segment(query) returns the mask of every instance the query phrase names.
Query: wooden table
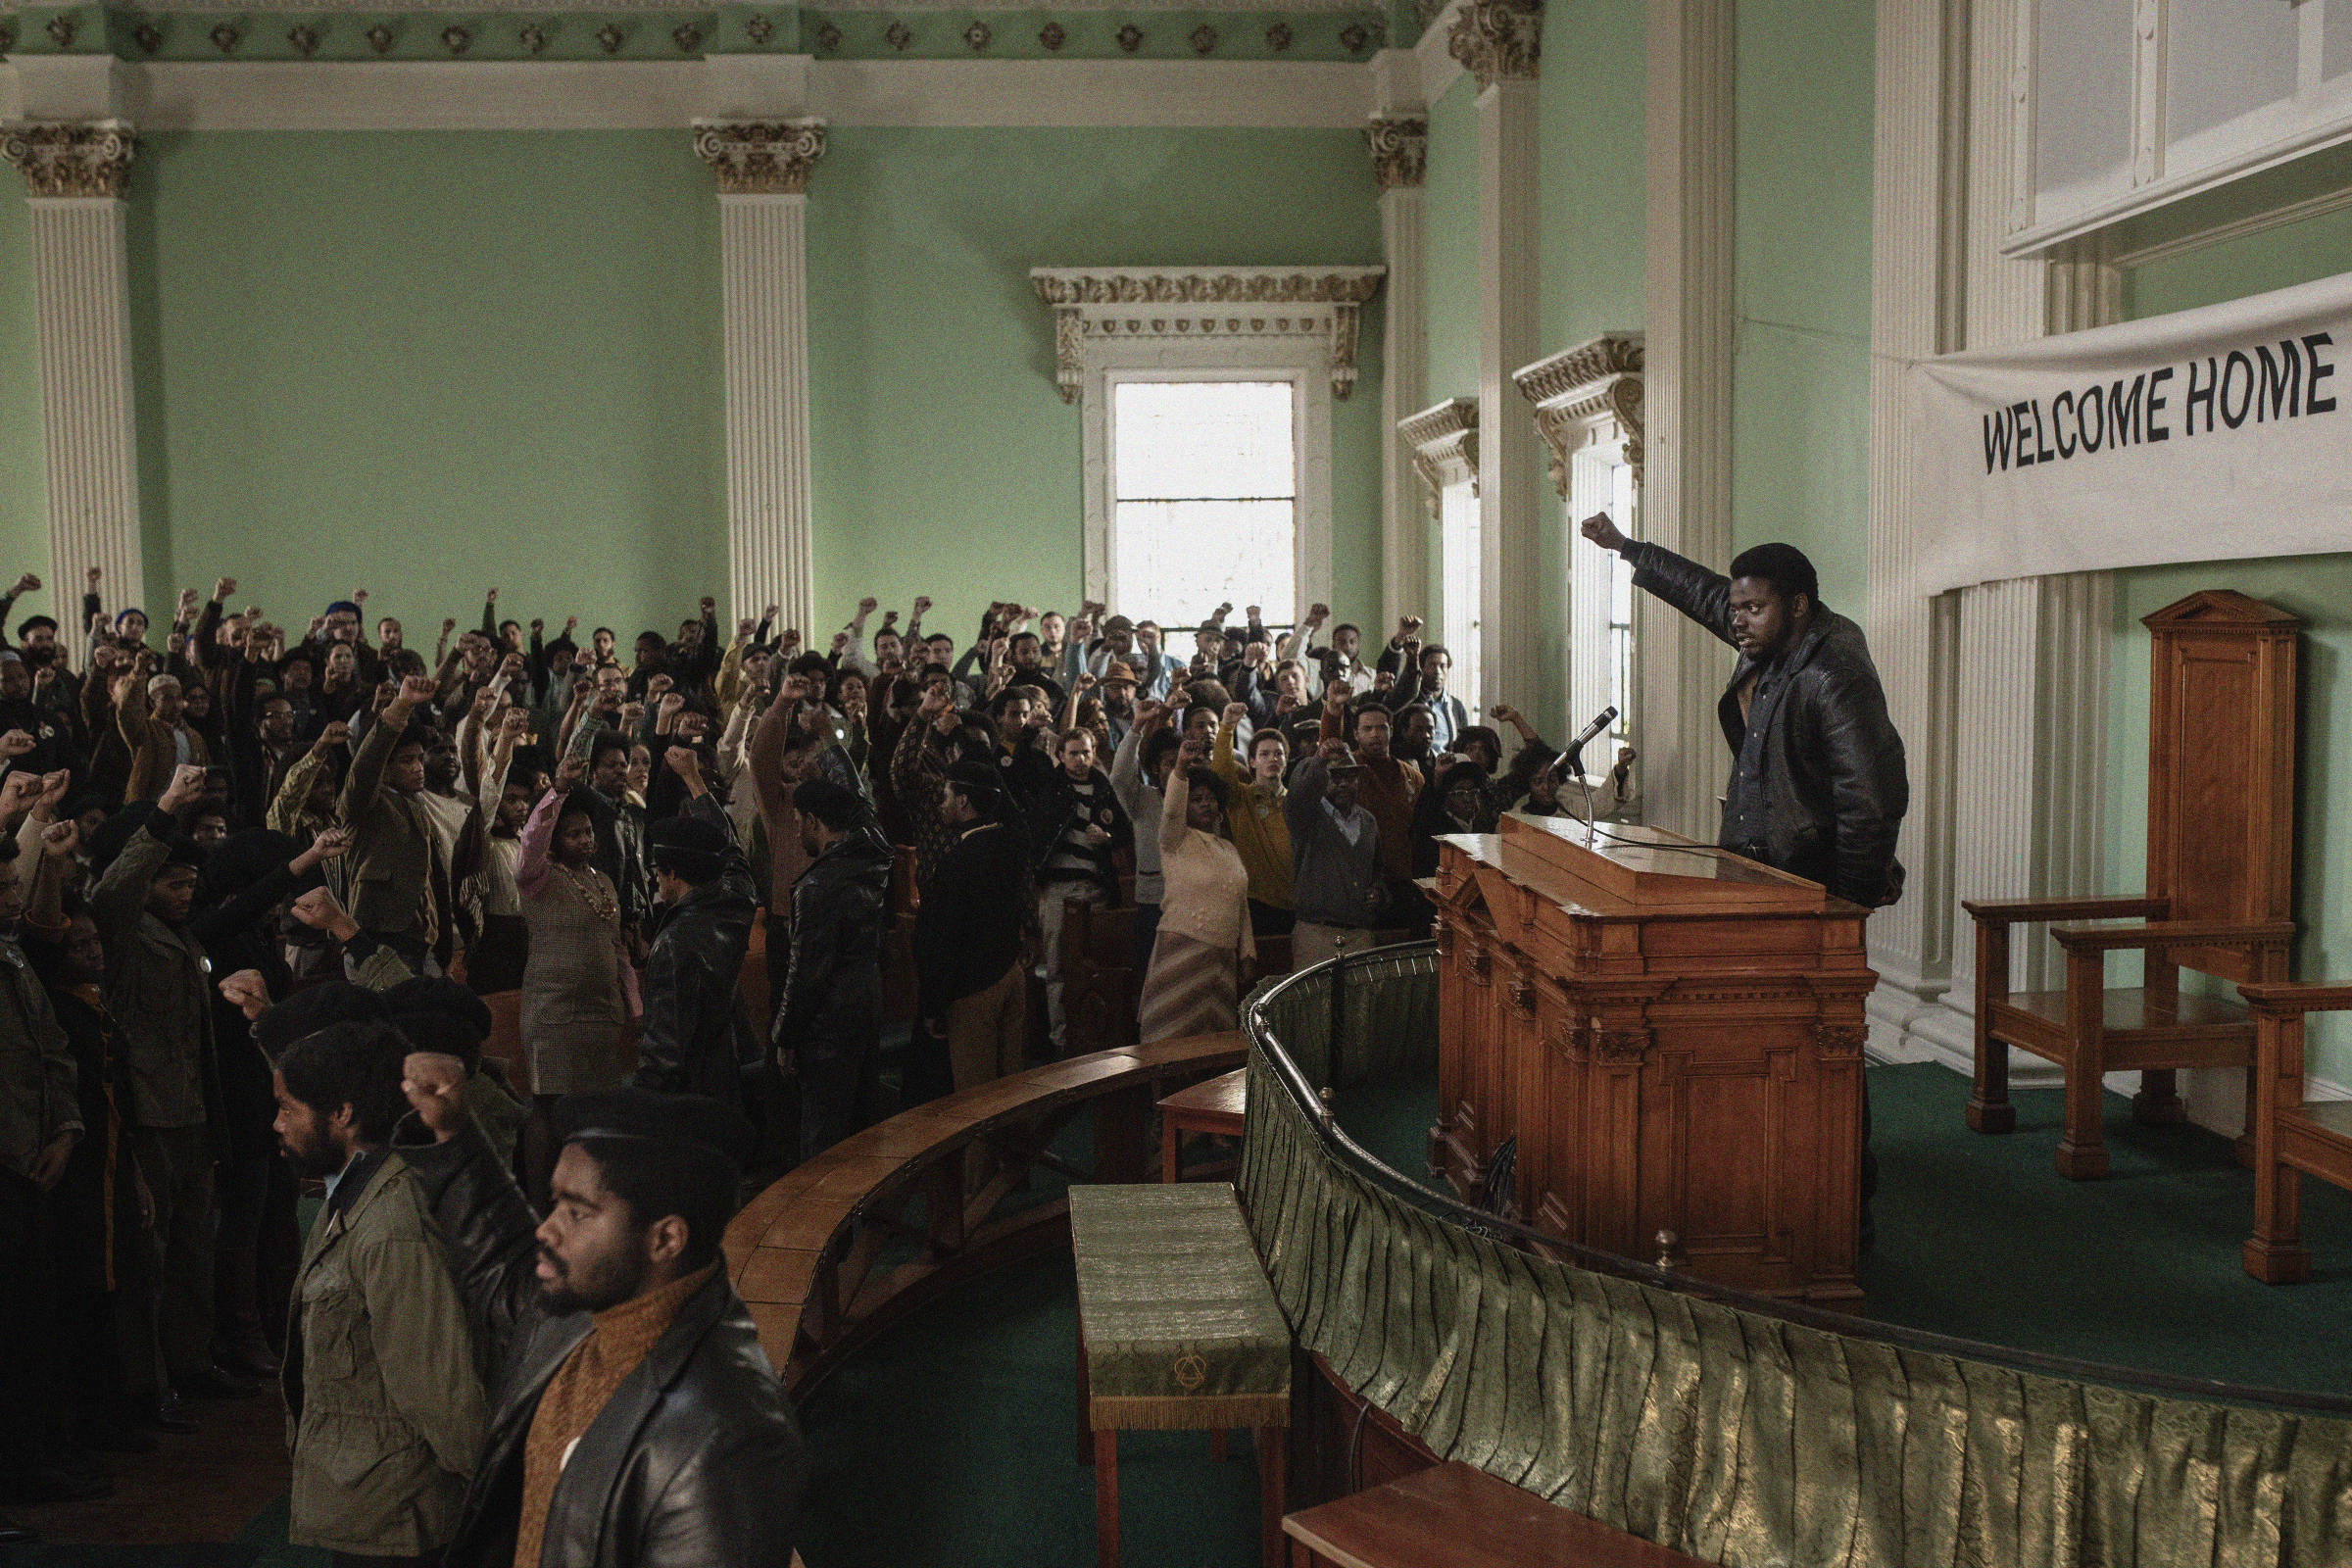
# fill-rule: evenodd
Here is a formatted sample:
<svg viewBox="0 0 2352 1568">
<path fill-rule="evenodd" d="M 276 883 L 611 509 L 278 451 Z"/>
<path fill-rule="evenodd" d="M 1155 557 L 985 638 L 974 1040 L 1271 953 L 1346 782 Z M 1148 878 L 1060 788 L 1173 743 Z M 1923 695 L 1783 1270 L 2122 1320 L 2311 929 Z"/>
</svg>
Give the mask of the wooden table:
<svg viewBox="0 0 2352 1568">
<path fill-rule="evenodd" d="M 1706 1568 L 1700 1561 L 1607 1527 L 1462 1463 L 1442 1463 L 1391 1483 L 1290 1516 L 1284 1522 L 1292 1568 Z"/>
<path fill-rule="evenodd" d="M 1237 1140 L 1244 1135 L 1247 1068 L 1242 1068 L 1174 1093 L 1157 1102 L 1162 1131 L 1161 1181 L 1173 1183 L 1181 1180 L 1181 1141 L 1187 1132 Z"/>
</svg>

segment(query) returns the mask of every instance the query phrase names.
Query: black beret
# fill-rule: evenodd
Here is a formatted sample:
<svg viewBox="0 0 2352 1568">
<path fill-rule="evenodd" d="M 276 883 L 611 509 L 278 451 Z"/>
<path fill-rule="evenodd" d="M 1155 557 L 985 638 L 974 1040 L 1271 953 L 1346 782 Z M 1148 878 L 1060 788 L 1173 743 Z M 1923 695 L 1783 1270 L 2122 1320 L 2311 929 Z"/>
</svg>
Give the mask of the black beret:
<svg viewBox="0 0 2352 1568">
<path fill-rule="evenodd" d="M 647 831 L 647 843 L 657 854 L 665 849 L 711 857 L 722 856 L 727 848 L 727 836 L 722 828 L 700 815 L 681 815 L 653 824 Z"/>
<path fill-rule="evenodd" d="M 383 1002 L 396 1020 L 415 1014 L 437 1014 L 455 1019 L 471 1031 L 476 1046 L 491 1033 L 492 1015 L 487 1004 L 466 986 L 450 978 L 417 976 L 391 987 L 382 994 Z"/>
<path fill-rule="evenodd" d="M 273 1062 L 294 1043 L 334 1023 L 382 1021 L 389 1015 L 380 995 L 344 981 L 331 981 L 297 990 L 263 1014 L 253 1027 L 254 1041 Z"/>
<path fill-rule="evenodd" d="M 970 798 L 992 800 L 1002 792 L 1003 784 L 1001 774 L 993 762 L 965 760 L 950 765 L 946 775 L 948 785 Z"/>
<path fill-rule="evenodd" d="M 739 1167 L 754 1150 L 755 1130 L 742 1114 L 717 1100 L 692 1094 L 670 1094 L 633 1087 L 619 1089 L 571 1094 L 559 1101 L 553 1111 L 554 1128 L 560 1143 L 598 1138 L 632 1138 L 682 1146 L 716 1153 Z"/>
</svg>

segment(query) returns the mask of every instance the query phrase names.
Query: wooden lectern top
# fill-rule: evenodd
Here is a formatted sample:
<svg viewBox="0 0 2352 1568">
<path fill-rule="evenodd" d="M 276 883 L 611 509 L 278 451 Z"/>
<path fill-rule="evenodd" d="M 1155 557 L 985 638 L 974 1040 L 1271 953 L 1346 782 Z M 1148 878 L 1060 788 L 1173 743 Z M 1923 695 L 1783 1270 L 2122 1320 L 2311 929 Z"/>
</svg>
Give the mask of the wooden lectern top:
<svg viewBox="0 0 2352 1568">
<path fill-rule="evenodd" d="M 1608 915 L 1627 913 L 1628 906 L 1649 913 L 1822 913 L 1834 903 L 1820 885 L 1657 827 L 1599 823 L 1587 848 L 1587 824 L 1566 818 L 1527 818 L 1505 814 L 1495 835 L 1454 835 L 1445 839 L 1475 860 L 1576 912 Z"/>
</svg>

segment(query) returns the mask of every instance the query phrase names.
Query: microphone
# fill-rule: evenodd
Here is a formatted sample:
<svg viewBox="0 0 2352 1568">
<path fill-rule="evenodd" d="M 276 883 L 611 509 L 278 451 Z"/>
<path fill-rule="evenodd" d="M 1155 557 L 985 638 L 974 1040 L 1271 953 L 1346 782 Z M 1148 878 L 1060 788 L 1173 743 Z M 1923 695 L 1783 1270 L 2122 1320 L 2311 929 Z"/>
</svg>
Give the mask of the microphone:
<svg viewBox="0 0 2352 1568">
<path fill-rule="evenodd" d="M 1602 734 L 1618 716 L 1618 710 L 1613 705 L 1604 708 L 1569 744 L 1562 754 L 1557 766 L 1560 773 L 1581 771 L 1581 754 L 1586 745 Z"/>
</svg>

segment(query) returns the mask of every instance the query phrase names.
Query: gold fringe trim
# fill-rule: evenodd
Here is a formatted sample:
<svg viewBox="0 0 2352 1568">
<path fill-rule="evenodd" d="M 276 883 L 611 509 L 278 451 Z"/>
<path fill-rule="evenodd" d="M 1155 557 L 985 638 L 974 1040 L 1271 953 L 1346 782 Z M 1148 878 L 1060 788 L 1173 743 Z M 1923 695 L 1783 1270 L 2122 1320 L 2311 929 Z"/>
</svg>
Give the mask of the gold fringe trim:
<svg viewBox="0 0 2352 1568">
<path fill-rule="evenodd" d="M 1089 1396 L 1089 1423 L 1092 1430 L 1205 1430 L 1289 1425 L 1289 1395 L 1285 1394 L 1152 1396 Z"/>
</svg>

